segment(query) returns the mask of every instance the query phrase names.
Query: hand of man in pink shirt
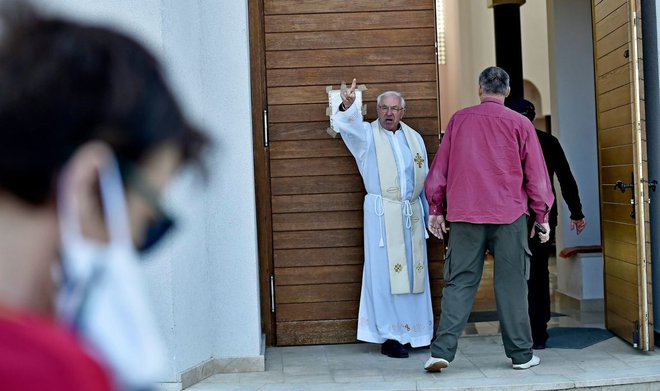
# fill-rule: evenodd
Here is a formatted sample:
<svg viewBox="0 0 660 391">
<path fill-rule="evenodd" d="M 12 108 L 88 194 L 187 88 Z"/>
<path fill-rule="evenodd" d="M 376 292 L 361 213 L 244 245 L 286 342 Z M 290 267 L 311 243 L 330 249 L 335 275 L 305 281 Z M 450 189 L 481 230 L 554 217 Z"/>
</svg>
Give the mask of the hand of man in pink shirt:
<svg viewBox="0 0 660 391">
<path fill-rule="evenodd" d="M 445 223 L 445 219 L 443 215 L 430 215 L 429 217 L 428 228 L 431 233 L 438 238 L 442 240 L 444 239 L 444 235 L 442 235 L 447 233 Z"/>
<path fill-rule="evenodd" d="M 537 230 L 536 223 L 533 227 L 530 234 L 530 238 L 533 238 L 536 234 L 538 231 L 538 236 L 541 243 L 545 243 L 549 240 L 550 236 L 550 231 L 551 229 L 549 223 L 540 223 L 540 226 L 544 229 L 540 230 Z"/>
</svg>

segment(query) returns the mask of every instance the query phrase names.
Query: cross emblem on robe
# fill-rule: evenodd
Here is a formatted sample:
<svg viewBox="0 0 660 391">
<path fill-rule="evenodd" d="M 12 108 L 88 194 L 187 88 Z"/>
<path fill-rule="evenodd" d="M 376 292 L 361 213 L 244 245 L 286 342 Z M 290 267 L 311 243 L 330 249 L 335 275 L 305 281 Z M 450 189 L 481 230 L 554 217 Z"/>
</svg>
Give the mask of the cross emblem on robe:
<svg viewBox="0 0 660 391">
<path fill-rule="evenodd" d="M 421 168 L 423 163 L 424 163 L 424 159 L 422 157 L 419 153 L 417 153 L 414 159 L 414 162 L 419 166 L 417 167 Z"/>
</svg>

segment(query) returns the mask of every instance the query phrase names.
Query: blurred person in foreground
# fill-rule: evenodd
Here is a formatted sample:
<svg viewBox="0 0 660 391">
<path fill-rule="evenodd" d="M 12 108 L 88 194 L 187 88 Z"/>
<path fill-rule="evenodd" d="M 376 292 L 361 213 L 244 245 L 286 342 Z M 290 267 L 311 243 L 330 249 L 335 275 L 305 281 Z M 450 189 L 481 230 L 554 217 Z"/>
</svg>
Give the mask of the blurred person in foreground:
<svg viewBox="0 0 660 391">
<path fill-rule="evenodd" d="M 0 53 L 0 377 L 3 390 L 97 391 L 149 389 L 163 374 L 166 354 L 156 322 L 149 306 L 139 264 L 139 251 L 152 245 L 174 224 L 159 205 L 159 197 L 180 166 L 190 162 L 198 163 L 206 138 L 187 122 L 165 82 L 157 60 L 133 39 L 108 29 L 41 15 L 29 6 L 15 4 L 2 10 Z"/>
<path fill-rule="evenodd" d="M 442 310 L 435 338 L 431 346 L 431 356 L 424 366 L 427 371 L 438 372 L 449 366 L 457 351 L 458 339 L 467 322 L 482 275 L 486 247 L 492 252 L 494 259 L 494 284 L 497 312 L 502 331 L 502 340 L 506 356 L 511 359 L 513 369 L 526 369 L 540 364 L 540 359 L 533 354 L 531 332 L 527 310 L 527 282 L 530 258 L 528 243 L 527 217 L 529 207 L 535 212 L 536 221 L 543 229 L 538 234 L 542 243 L 549 239 L 550 229 L 548 217 L 553 197 L 540 145 L 533 126 L 524 116 L 504 106 L 504 100 L 510 94 L 509 75 L 501 68 L 492 66 L 482 71 L 478 79 L 480 104 L 460 110 L 452 116 L 426 180 L 425 189 L 430 208 L 429 231 L 442 240 L 446 233 L 445 220 L 451 222 L 451 233 L 444 266 L 445 285 L 441 305 Z"/>
<path fill-rule="evenodd" d="M 547 325 L 551 318 L 550 289 L 548 264 L 557 223 L 557 202 L 556 197 L 550 212 L 549 221 L 551 229 L 551 237 L 547 242 L 543 243 L 536 237 L 529 239 L 529 245 L 532 255 L 530 265 L 530 274 L 528 282 L 528 309 L 533 341 L 533 350 L 545 349 L 548 338 Z M 586 221 L 583 213 L 577 184 L 573 176 L 564 152 L 557 138 L 536 128 L 536 133 L 542 149 L 552 188 L 553 196 L 555 193 L 553 177 L 556 175 L 560 185 L 562 195 L 570 211 L 570 229 L 575 231 L 578 236 L 586 226 Z M 510 108 L 525 116 L 533 123 L 536 115 L 535 106 L 529 101 L 522 98 L 511 102 Z M 530 230 L 535 216 L 532 211 L 529 225 Z"/>
</svg>

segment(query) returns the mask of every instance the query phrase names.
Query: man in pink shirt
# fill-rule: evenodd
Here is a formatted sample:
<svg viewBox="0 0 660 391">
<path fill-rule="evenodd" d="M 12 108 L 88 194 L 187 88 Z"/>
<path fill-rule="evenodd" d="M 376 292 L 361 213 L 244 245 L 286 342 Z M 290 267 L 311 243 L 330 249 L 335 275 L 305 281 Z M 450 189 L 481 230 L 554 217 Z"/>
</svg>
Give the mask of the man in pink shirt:
<svg viewBox="0 0 660 391">
<path fill-rule="evenodd" d="M 481 104 L 458 111 L 450 119 L 444 136 L 425 183 L 425 189 L 430 208 L 429 231 L 442 240 L 446 233 L 445 220 L 452 223 L 452 232 L 446 256 L 444 273 L 445 283 L 442 300 L 442 311 L 435 338 L 431 346 L 431 356 L 424 366 L 427 371 L 438 372 L 454 359 L 459 337 L 467 321 L 482 274 L 485 249 L 489 249 L 494 255 L 494 282 L 497 310 L 502 332 L 502 338 L 506 356 L 512 359 L 513 369 L 527 369 L 540 363 L 540 359 L 532 353 L 532 339 L 527 310 L 527 283 L 530 256 L 527 237 L 527 223 L 528 207 L 535 211 L 537 225 L 542 228 L 538 234 L 543 243 L 549 239 L 548 215 L 554 200 L 540 145 L 533 126 L 527 118 L 505 107 L 504 102 L 510 91 L 508 74 L 501 68 L 489 67 L 479 75 L 479 93 Z"/>
</svg>

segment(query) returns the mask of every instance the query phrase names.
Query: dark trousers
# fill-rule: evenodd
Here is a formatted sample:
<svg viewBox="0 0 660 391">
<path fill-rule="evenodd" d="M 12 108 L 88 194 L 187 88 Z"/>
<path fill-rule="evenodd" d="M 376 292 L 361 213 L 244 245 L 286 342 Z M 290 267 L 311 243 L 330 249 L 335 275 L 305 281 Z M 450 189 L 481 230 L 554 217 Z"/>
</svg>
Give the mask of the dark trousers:
<svg viewBox="0 0 660 391">
<path fill-rule="evenodd" d="M 551 241 L 541 244 L 537 236 L 529 240 L 529 247 L 532 253 L 530 265 L 530 273 L 528 283 L 528 309 L 533 341 L 534 345 L 540 345 L 545 344 L 548 338 L 547 325 L 551 317 L 548 261 L 552 246 Z"/>
</svg>

